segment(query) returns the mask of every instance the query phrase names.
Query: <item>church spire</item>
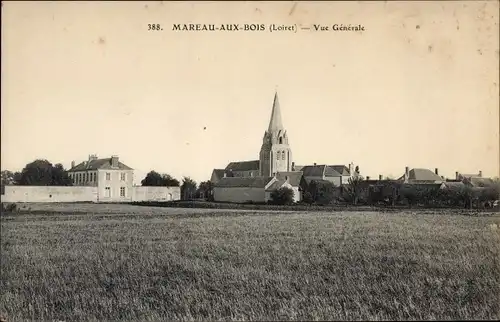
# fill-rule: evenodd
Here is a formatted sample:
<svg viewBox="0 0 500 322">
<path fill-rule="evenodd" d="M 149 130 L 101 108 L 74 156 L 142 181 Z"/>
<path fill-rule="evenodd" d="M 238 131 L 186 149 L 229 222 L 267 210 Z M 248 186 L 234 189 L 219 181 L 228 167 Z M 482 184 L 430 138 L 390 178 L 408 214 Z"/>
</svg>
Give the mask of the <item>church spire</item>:
<svg viewBox="0 0 500 322">
<path fill-rule="evenodd" d="M 269 133 L 284 129 L 283 128 L 283 127 L 280 108 L 277 91 L 275 93 L 272 111 L 271 117 L 268 130 Z"/>
</svg>

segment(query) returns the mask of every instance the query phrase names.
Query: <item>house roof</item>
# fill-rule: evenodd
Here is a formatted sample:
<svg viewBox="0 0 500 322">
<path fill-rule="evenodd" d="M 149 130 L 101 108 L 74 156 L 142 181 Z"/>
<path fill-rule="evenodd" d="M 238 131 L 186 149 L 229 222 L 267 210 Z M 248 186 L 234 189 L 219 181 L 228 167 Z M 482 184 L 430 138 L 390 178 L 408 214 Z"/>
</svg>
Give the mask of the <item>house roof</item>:
<svg viewBox="0 0 500 322">
<path fill-rule="evenodd" d="M 305 182 L 309 185 L 312 181 L 315 181 L 316 183 L 333 184 L 331 181 L 322 179 L 317 179 L 304 177 Z"/>
<path fill-rule="evenodd" d="M 69 170 L 67 171 L 69 172 L 84 171 L 92 170 L 105 169 L 116 169 L 111 166 L 111 158 L 105 158 L 103 159 L 96 159 L 82 162 L 77 165 Z M 118 169 L 121 170 L 133 170 L 133 169 L 124 164 L 120 162 L 118 162 Z"/>
<path fill-rule="evenodd" d="M 459 181 L 447 181 L 443 183 L 446 188 L 453 189 L 460 189 L 465 187 L 466 186 L 463 182 Z"/>
<path fill-rule="evenodd" d="M 342 175 L 341 174 L 331 167 L 326 165 L 314 165 L 312 166 L 304 166 L 301 170 L 303 173 L 304 177 L 324 177 L 322 176 L 331 177 L 339 177 Z"/>
<path fill-rule="evenodd" d="M 226 174 L 226 176 L 233 176 L 232 173 L 224 169 L 213 169 L 211 180 L 215 180 L 213 179 L 218 180 L 224 177 L 224 174 Z"/>
<path fill-rule="evenodd" d="M 261 188 L 265 188 L 275 177 L 225 177 L 220 179 L 221 180 L 214 184 L 214 187 L 234 188 L 238 187 Z"/>
<path fill-rule="evenodd" d="M 461 176 L 465 178 L 481 178 L 480 174 L 463 174 L 459 173 L 459 176 Z"/>
<path fill-rule="evenodd" d="M 276 178 L 281 181 L 281 180 L 285 181 L 287 176 L 288 178 L 288 183 L 294 187 L 298 187 L 300 184 L 301 179 L 303 175 L 303 171 L 294 171 L 290 172 L 280 172 L 276 173 Z"/>
<path fill-rule="evenodd" d="M 245 161 L 233 162 L 229 163 L 225 169 L 225 170 L 240 171 L 246 171 L 259 170 L 260 166 L 260 161 L 258 160 L 253 160 L 249 161 Z"/>
<path fill-rule="evenodd" d="M 336 171 L 343 176 L 348 176 L 350 175 L 349 168 L 347 166 L 343 165 L 332 165 L 328 167 L 330 167 L 334 169 Z"/>
<path fill-rule="evenodd" d="M 266 191 L 270 191 L 278 189 L 282 187 L 286 182 L 285 180 L 277 180 L 269 186 L 266 190 Z"/>
<path fill-rule="evenodd" d="M 475 177 L 471 177 L 470 180 L 469 180 L 474 187 L 486 187 L 490 186 L 494 184 L 494 180 L 490 179 L 492 178 Z"/>
<path fill-rule="evenodd" d="M 444 181 L 440 176 L 436 174 L 432 171 L 428 169 L 420 168 L 414 168 L 409 171 L 409 178 L 408 176 L 409 181 L 427 181 L 431 182 L 440 181 Z M 400 180 L 404 180 L 404 175 L 397 179 Z"/>
<path fill-rule="evenodd" d="M 299 165 L 294 165 L 295 172 L 296 171 L 301 171 L 301 169 L 305 166 Z"/>
</svg>

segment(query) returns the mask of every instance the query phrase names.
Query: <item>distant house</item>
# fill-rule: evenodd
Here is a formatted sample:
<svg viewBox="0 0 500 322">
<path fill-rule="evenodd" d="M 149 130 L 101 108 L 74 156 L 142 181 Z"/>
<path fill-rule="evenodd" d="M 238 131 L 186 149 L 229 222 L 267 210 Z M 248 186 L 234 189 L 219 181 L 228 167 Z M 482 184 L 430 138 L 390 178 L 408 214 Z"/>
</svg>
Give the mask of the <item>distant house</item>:
<svg viewBox="0 0 500 322">
<path fill-rule="evenodd" d="M 254 202 L 258 203 L 266 201 L 266 189 L 270 187 L 275 182 L 279 180 L 275 177 L 224 177 L 214 184 L 213 191 L 214 200 L 220 202 L 232 202 L 237 203 Z"/>
<path fill-rule="evenodd" d="M 342 184 L 342 174 L 341 174 L 332 168 L 327 165 L 319 165 L 313 164 L 315 165 L 310 165 L 302 167 L 301 170 L 303 174 L 304 178 L 308 184 L 312 181 L 318 181 L 323 180 L 328 181 L 332 183 L 337 187 Z"/>
<path fill-rule="evenodd" d="M 490 178 L 484 177 L 483 178 L 482 171 L 480 171 L 476 174 L 464 174 L 457 172 L 456 171 L 456 176 L 455 180 L 465 182 L 463 181 L 468 182 L 474 187 L 488 187 L 494 185 L 494 180 Z"/>
<path fill-rule="evenodd" d="M 212 172 L 211 179 L 209 180 L 213 183 L 217 183 L 221 178 L 226 177 L 233 176 L 231 172 L 224 169 L 214 169 Z"/>
<path fill-rule="evenodd" d="M 397 180 L 405 184 L 439 184 L 439 185 L 445 181 L 439 174 L 437 167 L 434 172 L 428 169 L 422 168 L 414 168 L 410 170 L 408 166 L 405 169 L 405 173 L 399 178 Z"/>
<path fill-rule="evenodd" d="M 270 201 L 272 192 L 283 187 L 291 188 L 294 192 L 294 201 L 297 202 L 301 200 L 301 196 L 300 181 L 303 175 L 299 172 L 281 172 L 272 177 L 224 177 L 214 184 L 214 201 L 227 202 L 243 203 L 250 202 L 261 203 Z"/>
<path fill-rule="evenodd" d="M 279 179 L 266 189 L 266 201 L 271 199 L 270 195 L 273 191 L 278 189 L 282 187 L 288 187 L 294 191 L 294 202 L 298 202 L 302 200 L 302 196 L 301 181 L 303 177 L 303 173 L 300 171 L 294 171 L 290 172 L 278 172 L 275 177 Z"/>
<path fill-rule="evenodd" d="M 88 159 L 76 165 L 73 160 L 71 168 L 68 171 L 68 176 L 72 179 L 75 186 L 93 186 L 98 188 L 98 197 L 99 201 L 117 201 L 121 200 L 126 201 L 132 199 L 133 175 L 133 169 L 119 161 L 118 156 L 113 156 L 109 158 L 104 158 L 98 159 L 96 155 L 90 155 Z"/>
<path fill-rule="evenodd" d="M 227 165 L 225 169 L 213 169 L 210 181 L 214 183 L 218 182 L 221 178 L 226 177 L 255 177 L 259 176 L 259 171 L 260 160 L 253 160 L 251 161 L 245 161 L 231 162 Z"/>
</svg>

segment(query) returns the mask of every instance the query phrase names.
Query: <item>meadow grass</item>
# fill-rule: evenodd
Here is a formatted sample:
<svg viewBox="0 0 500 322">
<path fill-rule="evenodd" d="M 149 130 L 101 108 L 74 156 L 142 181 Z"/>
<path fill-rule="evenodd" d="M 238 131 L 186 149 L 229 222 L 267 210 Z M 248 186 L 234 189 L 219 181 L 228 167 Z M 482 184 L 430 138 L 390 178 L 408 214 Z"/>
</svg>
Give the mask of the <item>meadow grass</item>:
<svg viewBox="0 0 500 322">
<path fill-rule="evenodd" d="M 60 213 L 3 215 L 1 225 L 1 263 L 0 312 L 8 321 L 31 320 L 345 320 L 500 319 L 500 237 L 498 216 L 468 216 L 439 214 L 354 212 L 306 213 L 222 211 L 160 208 L 155 209 L 126 206 L 103 208 L 98 205 L 90 205 L 79 211 Z"/>
</svg>

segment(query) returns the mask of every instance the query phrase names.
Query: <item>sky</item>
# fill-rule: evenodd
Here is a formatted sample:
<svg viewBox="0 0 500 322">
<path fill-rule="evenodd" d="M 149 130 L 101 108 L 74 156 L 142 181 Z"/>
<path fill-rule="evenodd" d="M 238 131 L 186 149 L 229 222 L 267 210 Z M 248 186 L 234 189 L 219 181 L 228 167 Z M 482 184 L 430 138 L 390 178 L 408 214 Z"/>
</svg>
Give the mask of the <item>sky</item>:
<svg viewBox="0 0 500 322">
<path fill-rule="evenodd" d="M 455 172 L 476 173 L 481 170 L 485 176 L 499 176 L 499 1 L 391 2 L 51 2 L 10 2 L 2 2 L 1 168 L 17 171 L 35 159 L 41 158 L 70 167 L 71 161 L 82 162 L 92 153 L 104 158 L 117 154 L 122 162 L 135 169 L 135 182 L 139 182 L 150 169 L 180 178 L 187 175 L 198 181 L 209 180 L 213 168 L 224 168 L 230 161 L 257 160 L 262 139 L 269 122 L 274 94 L 278 91 L 283 121 L 296 164 L 356 164 L 364 176 L 401 176 L 405 167 L 439 169 L 441 176 L 454 177 Z M 172 31 L 172 24 L 265 24 L 265 31 Z M 269 24 L 303 26 L 343 24 L 364 25 L 364 32 L 306 30 L 269 32 Z M 162 31 L 147 31 L 150 23 L 161 24 Z"/>
</svg>

